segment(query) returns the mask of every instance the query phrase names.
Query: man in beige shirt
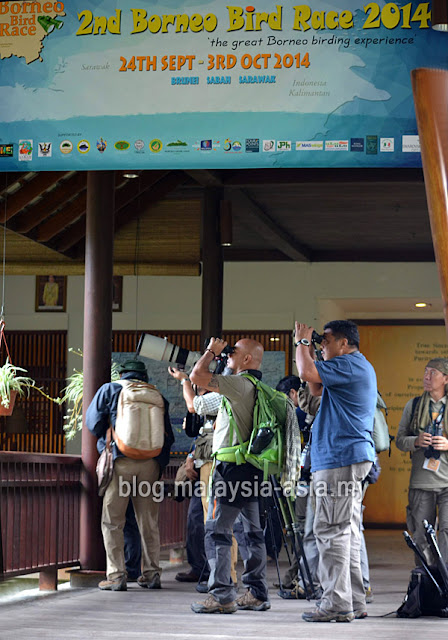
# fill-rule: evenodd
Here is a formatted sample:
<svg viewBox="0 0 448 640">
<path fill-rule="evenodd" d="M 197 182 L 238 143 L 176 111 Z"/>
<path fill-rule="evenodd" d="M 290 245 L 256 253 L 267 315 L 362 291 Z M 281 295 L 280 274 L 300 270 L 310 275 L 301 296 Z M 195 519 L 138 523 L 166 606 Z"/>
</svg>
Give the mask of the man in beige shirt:
<svg viewBox="0 0 448 640">
<path fill-rule="evenodd" d="M 409 491 L 409 503 L 407 509 L 407 524 L 415 540 L 423 550 L 429 564 L 434 561 L 427 542 L 422 521 L 426 519 L 434 526 L 438 516 L 438 541 L 441 553 L 445 561 L 448 561 L 448 427 L 446 407 L 448 385 L 448 358 L 433 358 L 426 366 L 423 378 L 424 393 L 420 397 L 409 400 L 404 409 L 395 443 L 400 450 L 411 452 L 412 462 Z"/>
</svg>

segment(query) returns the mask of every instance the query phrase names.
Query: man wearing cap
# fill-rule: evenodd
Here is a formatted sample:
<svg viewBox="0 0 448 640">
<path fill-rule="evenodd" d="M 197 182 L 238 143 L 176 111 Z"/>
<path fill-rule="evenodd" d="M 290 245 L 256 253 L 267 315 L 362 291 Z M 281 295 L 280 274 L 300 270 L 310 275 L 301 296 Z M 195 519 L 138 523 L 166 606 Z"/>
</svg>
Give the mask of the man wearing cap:
<svg viewBox="0 0 448 640">
<path fill-rule="evenodd" d="M 129 492 L 119 491 L 125 480 L 131 487 L 135 477 L 138 487 L 143 482 L 152 487 L 159 480 L 164 469 L 169 461 L 169 452 L 174 439 L 168 412 L 169 402 L 164 398 L 164 417 L 165 439 L 161 453 L 156 457 L 148 459 L 138 460 L 125 457 L 113 442 L 114 470 L 112 479 L 104 495 L 102 515 L 102 530 L 107 562 L 107 579 L 98 584 L 100 590 L 127 591 L 127 576 L 125 564 L 124 541 L 123 531 L 129 499 Z M 161 569 L 159 565 L 160 545 L 158 522 L 159 502 L 153 492 L 138 492 L 131 496 L 141 540 L 141 574 L 137 581 L 140 586 L 149 589 L 161 589 L 160 579 Z M 111 382 L 103 385 L 96 393 L 86 412 L 86 424 L 90 431 L 98 438 L 97 447 L 100 454 L 106 445 L 106 436 L 109 426 L 115 427 L 119 397 L 124 387 L 118 382 Z M 121 379 L 148 385 L 148 377 L 144 363 L 137 360 L 128 360 L 119 369 Z"/>
<path fill-rule="evenodd" d="M 420 397 L 409 400 L 404 408 L 396 440 L 397 447 L 402 451 L 411 452 L 412 460 L 407 513 L 407 522 L 415 540 L 422 549 L 428 562 L 432 564 L 433 560 L 422 523 L 425 518 L 433 526 L 438 516 L 438 542 L 443 559 L 448 563 L 448 427 L 446 410 L 448 383 L 448 358 L 434 358 L 429 361 L 425 368 L 423 379 L 424 392 Z"/>
</svg>

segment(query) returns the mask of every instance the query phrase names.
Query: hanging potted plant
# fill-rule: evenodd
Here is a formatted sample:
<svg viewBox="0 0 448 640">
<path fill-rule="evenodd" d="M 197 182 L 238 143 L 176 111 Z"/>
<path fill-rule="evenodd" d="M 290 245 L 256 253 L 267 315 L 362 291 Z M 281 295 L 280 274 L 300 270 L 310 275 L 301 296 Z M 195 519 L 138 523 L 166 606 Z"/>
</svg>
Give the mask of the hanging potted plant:
<svg viewBox="0 0 448 640">
<path fill-rule="evenodd" d="M 74 370 L 73 374 L 67 379 L 68 385 L 62 391 L 63 396 L 59 400 L 60 403 L 69 403 L 70 405 L 64 418 L 64 428 L 66 440 L 71 440 L 75 437 L 76 433 L 82 429 L 82 411 L 83 389 L 83 371 Z M 111 370 L 111 381 L 116 381 L 120 379 L 118 371 L 118 364 L 112 361 Z M 82 351 L 69 348 L 69 351 L 81 357 L 83 356 Z"/>
<path fill-rule="evenodd" d="M 7 357 L 5 364 L 0 367 L 0 415 L 9 416 L 12 414 L 17 395 L 22 397 L 29 394 L 31 388 L 35 387 L 35 381 L 31 378 L 19 374 L 28 372 L 24 369 L 13 365 Z"/>
</svg>

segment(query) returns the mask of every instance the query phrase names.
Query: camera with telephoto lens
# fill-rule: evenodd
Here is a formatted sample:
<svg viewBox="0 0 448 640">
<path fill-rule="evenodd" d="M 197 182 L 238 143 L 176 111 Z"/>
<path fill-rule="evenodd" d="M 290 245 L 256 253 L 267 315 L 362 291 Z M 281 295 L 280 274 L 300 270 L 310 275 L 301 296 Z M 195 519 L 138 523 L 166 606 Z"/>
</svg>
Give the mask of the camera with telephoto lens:
<svg viewBox="0 0 448 640">
<path fill-rule="evenodd" d="M 311 338 L 311 341 L 314 343 L 321 344 L 324 337 L 323 335 L 319 334 L 314 330 L 313 330 Z"/>
<path fill-rule="evenodd" d="M 202 355 L 200 352 L 190 350 L 174 345 L 167 340 L 150 334 L 142 334 L 139 341 L 136 352 L 136 356 L 143 356 L 158 361 L 165 361 L 174 365 L 184 370 L 191 370 Z M 210 368 L 214 369 L 214 373 L 219 374 L 223 372 L 227 365 L 227 360 L 229 355 L 234 352 L 234 347 L 226 346 L 222 353 L 211 363 Z"/>
</svg>

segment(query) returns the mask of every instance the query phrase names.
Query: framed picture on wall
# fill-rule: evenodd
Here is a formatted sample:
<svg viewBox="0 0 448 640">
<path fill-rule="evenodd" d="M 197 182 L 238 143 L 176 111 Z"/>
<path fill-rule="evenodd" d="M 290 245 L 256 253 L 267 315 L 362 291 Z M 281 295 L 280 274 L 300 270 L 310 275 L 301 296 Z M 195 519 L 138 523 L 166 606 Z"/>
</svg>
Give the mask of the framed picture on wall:
<svg viewBox="0 0 448 640">
<path fill-rule="evenodd" d="M 66 312 L 66 306 L 67 276 L 62 276 L 47 275 L 49 276 L 36 276 L 35 307 L 35 312 Z"/>
<path fill-rule="evenodd" d="M 113 276 L 113 297 L 112 310 L 114 311 L 121 312 L 122 310 L 123 282 L 123 276 Z"/>
</svg>

